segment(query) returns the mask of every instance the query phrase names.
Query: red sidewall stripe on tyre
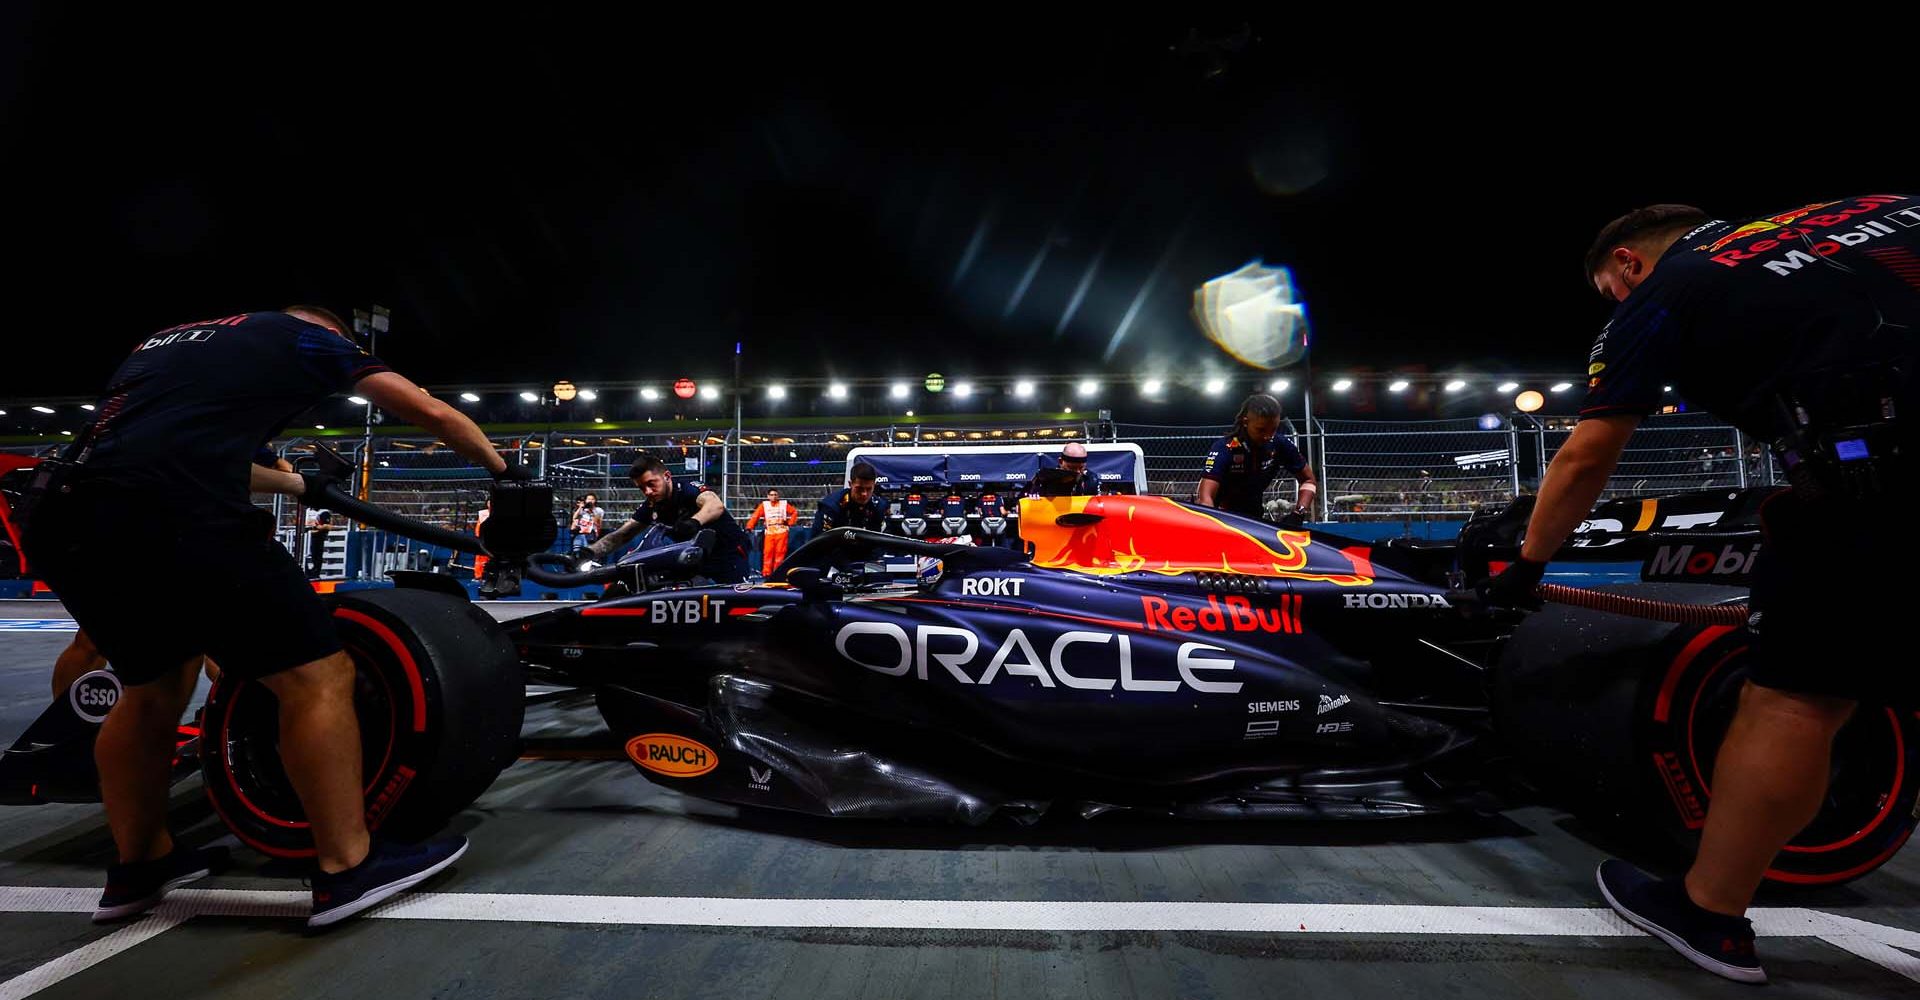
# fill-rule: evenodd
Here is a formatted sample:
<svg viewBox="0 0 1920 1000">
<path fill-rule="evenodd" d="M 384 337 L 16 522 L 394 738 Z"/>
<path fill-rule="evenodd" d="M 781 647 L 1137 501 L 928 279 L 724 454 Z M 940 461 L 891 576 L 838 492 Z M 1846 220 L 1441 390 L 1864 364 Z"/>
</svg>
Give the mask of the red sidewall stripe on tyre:
<svg viewBox="0 0 1920 1000">
<path fill-rule="evenodd" d="M 1661 723 L 1667 722 L 1670 712 L 1672 697 L 1682 674 L 1703 649 L 1722 636 L 1734 630 L 1732 626 L 1711 626 L 1703 630 L 1688 643 L 1671 665 L 1659 691 L 1654 710 L 1654 721 Z"/>
<path fill-rule="evenodd" d="M 253 814 L 274 825 L 287 829 L 310 829 L 310 822 L 290 820 L 271 815 L 252 801 L 232 771 L 230 754 L 223 751 L 220 756 L 227 783 L 241 803 Z M 391 761 L 393 750 L 398 743 L 397 734 L 390 732 L 386 741 L 386 747 L 381 763 L 367 775 L 368 782 L 363 786 L 363 798 L 371 793 Z M 231 719 L 242 696 L 247 689 L 243 686 L 236 691 L 222 716 L 222 736 L 232 733 Z M 374 672 L 388 688 L 390 702 L 391 690 L 384 677 Z"/>
<path fill-rule="evenodd" d="M 311 858 L 317 856 L 317 849 L 311 846 L 302 848 L 285 848 L 262 841 L 248 834 L 244 828 L 235 823 L 222 806 L 220 797 L 209 788 L 206 797 L 225 827 L 244 843 L 267 856 L 288 859 Z M 240 786 L 233 778 L 229 757 L 226 751 L 226 734 L 231 731 L 228 722 L 238 695 L 223 714 L 220 729 L 221 738 L 217 743 L 205 744 L 218 747 L 225 783 L 247 808 L 260 815 L 265 816 L 245 795 Z M 273 822 L 290 825 L 271 817 L 265 817 Z"/>
<path fill-rule="evenodd" d="M 1827 845 L 1804 846 L 1788 845 L 1783 850 L 1797 854 L 1820 854 L 1840 850 L 1858 843 L 1883 825 L 1891 814 L 1904 780 L 1905 745 L 1898 715 L 1890 707 L 1886 711 L 1894 730 L 1896 767 L 1892 786 L 1875 817 L 1859 830 L 1843 840 Z M 1734 626 L 1712 626 L 1697 634 L 1678 654 L 1664 677 L 1654 708 L 1654 721 L 1668 725 L 1674 695 L 1688 667 L 1715 641 L 1734 630 Z M 1910 826 L 1897 837 L 1894 844 L 1866 863 L 1837 873 L 1807 874 L 1786 872 L 1770 867 L 1765 874 L 1765 878 L 1794 884 L 1815 885 L 1842 882 L 1871 870 L 1891 857 L 1912 834 Z M 1685 735 L 1693 777 L 1707 797 L 1710 808 L 1711 790 L 1697 762 L 1692 735 L 1700 695 L 1710 677 L 1747 646 L 1729 652 L 1711 667 L 1701 681 L 1689 705 Z"/>
<path fill-rule="evenodd" d="M 1713 664 L 1694 686 L 1694 694 L 1689 703 L 1685 730 L 1688 759 L 1694 778 L 1710 801 L 1711 789 L 1704 772 L 1697 760 L 1698 741 L 1694 739 L 1698 718 L 1697 713 L 1700 699 L 1707 689 L 1713 677 L 1736 656 L 1751 647 L 1742 645 L 1730 651 Z"/>
<path fill-rule="evenodd" d="M 1890 707 L 1885 712 L 1893 728 L 1895 760 L 1895 770 L 1891 784 L 1876 815 L 1862 827 L 1842 840 L 1823 845 L 1785 845 L 1783 851 L 1800 854 L 1821 854 L 1844 849 L 1867 837 L 1889 817 L 1903 783 L 1906 751 L 1898 715 Z M 1698 741 L 1695 736 L 1700 701 L 1715 675 L 1737 656 L 1749 649 L 1749 645 L 1741 645 L 1731 650 L 1714 663 L 1694 685 L 1694 692 L 1688 706 L 1684 734 L 1692 778 L 1704 794 L 1710 806 L 1712 795 L 1710 783 L 1697 758 Z M 1686 666 L 1693 662 L 1700 650 L 1697 637 L 1684 652 L 1663 684 L 1662 697 L 1670 699 Z"/>
<path fill-rule="evenodd" d="M 1845 881 L 1872 870 L 1893 856 L 1906 842 L 1913 831 L 1910 825 L 1890 846 L 1874 858 L 1855 867 L 1838 873 L 1808 874 L 1785 872 L 1770 867 L 1765 873 L 1766 878 L 1793 884 L 1810 885 L 1820 885 Z"/>
<path fill-rule="evenodd" d="M 402 664 L 408 680 L 413 707 L 411 720 L 414 732 L 424 732 L 427 720 L 424 683 L 416 660 L 398 636 L 381 622 L 365 614 L 345 608 L 335 608 L 333 614 L 362 626 L 385 642 Z M 287 848 L 268 844 L 248 835 L 234 823 L 220 804 L 218 797 L 210 794 L 208 799 L 226 827 L 242 842 L 268 856 L 293 859 L 308 858 L 318 855 L 315 847 Z M 220 756 L 227 786 L 249 811 L 275 825 L 290 829 L 307 829 L 310 824 L 292 822 L 268 815 L 250 800 L 232 773 L 230 760 L 225 752 L 223 738 Z M 222 721 L 222 734 L 232 731 L 229 724 L 238 693 L 229 705 Z"/>
<path fill-rule="evenodd" d="M 269 814 L 254 803 L 246 794 L 242 785 L 233 773 L 231 755 L 225 751 L 226 736 L 232 732 L 231 720 L 246 689 L 244 685 L 237 689 L 233 697 L 228 703 L 221 721 L 222 736 L 220 757 L 227 786 L 234 792 L 240 803 L 256 816 L 278 827 L 297 830 L 310 828 L 307 822 L 289 820 Z"/>
<path fill-rule="evenodd" d="M 1896 767 L 1892 784 L 1879 811 L 1871 822 L 1848 838 L 1835 844 L 1813 847 L 1787 845 L 1783 850 L 1794 853 L 1822 853 L 1847 847 L 1859 841 L 1876 829 L 1890 816 L 1904 779 L 1905 746 L 1898 715 L 1890 707 L 1885 712 L 1893 727 Z"/>
<path fill-rule="evenodd" d="M 334 608 L 334 615 L 365 627 L 389 645 L 399 659 L 406 673 L 413 698 L 412 726 L 415 733 L 424 732 L 427 727 L 427 709 L 423 678 L 414 657 L 397 635 L 381 622 L 365 614 L 346 608 Z"/>
<path fill-rule="evenodd" d="M 317 857 L 317 849 L 313 847 L 295 848 L 287 848 L 266 843 L 251 836 L 233 822 L 222 807 L 217 796 L 209 794 L 207 798 L 224 825 L 238 839 L 250 847 L 267 856 L 286 859 L 297 859 Z"/>
<path fill-rule="evenodd" d="M 384 688 L 389 708 L 387 722 L 388 732 L 382 758 L 379 764 L 369 772 L 362 776 L 368 780 L 363 788 L 363 797 L 372 793 L 375 785 L 386 772 L 388 764 L 392 762 L 394 752 L 400 741 L 391 706 L 392 688 L 384 674 L 378 671 L 373 671 L 374 676 L 378 678 Z M 362 726 L 362 741 L 364 746 L 365 733 Z"/>
</svg>

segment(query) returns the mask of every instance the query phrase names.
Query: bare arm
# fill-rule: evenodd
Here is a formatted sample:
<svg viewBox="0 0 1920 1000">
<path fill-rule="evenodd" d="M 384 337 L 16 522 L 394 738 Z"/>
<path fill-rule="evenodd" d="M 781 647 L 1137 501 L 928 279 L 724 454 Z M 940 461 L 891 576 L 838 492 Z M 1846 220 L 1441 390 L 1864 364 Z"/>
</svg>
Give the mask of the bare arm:
<svg viewBox="0 0 1920 1000">
<path fill-rule="evenodd" d="M 1549 562 L 1570 534 L 1586 519 L 1617 464 L 1622 450 L 1641 418 L 1630 414 L 1590 418 L 1580 422 L 1552 461 L 1544 477 L 1522 549 L 1522 558 L 1535 562 Z"/>
<path fill-rule="evenodd" d="M 367 376 L 356 384 L 356 392 L 403 420 L 432 431 L 462 456 L 484 467 L 491 473 L 501 472 L 507 465 L 479 427 L 462 413 L 425 392 L 402 375 L 388 371 Z"/>
<path fill-rule="evenodd" d="M 639 535 L 644 529 L 644 525 L 637 521 L 629 519 L 619 528 L 586 547 L 597 559 L 607 553 L 617 550 Z"/>
<path fill-rule="evenodd" d="M 1196 501 L 1198 505 L 1208 507 L 1218 507 L 1216 499 L 1219 483 L 1212 479 L 1204 478 L 1200 481 Z"/>
<path fill-rule="evenodd" d="M 699 494 L 696 509 L 692 517 L 702 525 L 710 525 L 725 513 L 725 506 L 716 493 L 709 491 Z"/>
<path fill-rule="evenodd" d="M 249 463 L 249 488 L 252 493 L 274 493 L 297 497 L 304 492 L 305 486 L 304 480 L 298 475 L 292 472 L 290 466 L 287 470 L 271 469 Z"/>
<path fill-rule="evenodd" d="M 1319 489 L 1316 476 L 1310 464 L 1305 464 L 1295 476 L 1298 484 L 1297 499 L 1297 504 L 1300 508 L 1311 509 Z"/>
</svg>

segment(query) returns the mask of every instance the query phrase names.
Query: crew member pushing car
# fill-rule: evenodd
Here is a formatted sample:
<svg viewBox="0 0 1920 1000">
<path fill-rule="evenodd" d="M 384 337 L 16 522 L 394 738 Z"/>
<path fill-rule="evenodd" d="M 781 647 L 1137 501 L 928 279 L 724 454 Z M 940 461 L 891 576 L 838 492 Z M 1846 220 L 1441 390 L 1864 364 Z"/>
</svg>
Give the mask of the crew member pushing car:
<svg viewBox="0 0 1920 1000">
<path fill-rule="evenodd" d="M 649 527 L 658 524 L 676 541 L 690 540 L 703 528 L 713 528 L 719 536 L 699 568 L 699 575 L 713 582 L 726 584 L 744 582 L 750 569 L 747 558 L 751 538 L 726 509 L 718 494 L 696 482 L 677 483 L 662 461 L 651 455 L 641 454 L 630 468 L 629 477 L 643 492 L 646 499 L 623 525 L 580 551 L 597 562 L 631 542 Z"/>
<path fill-rule="evenodd" d="M 62 459 L 36 467 L 23 542 L 36 568 L 126 685 L 95 742 L 102 797 L 118 854 L 94 917 L 103 922 L 151 908 L 169 889 L 221 866 L 221 852 L 180 847 L 166 829 L 166 810 L 175 728 L 191 696 L 202 656 L 213 657 L 229 676 L 262 683 L 279 702 L 280 759 L 310 823 L 317 850 L 310 926 L 325 926 L 399 892 L 453 862 L 466 847 L 458 836 L 413 846 L 370 839 L 364 816 L 360 734 L 353 703 L 355 668 L 336 637 L 330 616 L 290 553 L 270 536 L 267 513 L 251 505 L 249 492 L 279 492 L 322 504 L 325 481 L 252 465 L 250 457 L 299 413 L 348 388 L 403 420 L 425 427 L 498 477 L 527 478 L 498 455 L 475 424 L 356 346 L 334 313 L 299 305 L 280 312 L 245 313 L 166 329 L 137 343 Z M 174 591 L 194 595 L 191 601 L 129 600 L 117 564 L 130 546 L 132 525 L 142 525 L 142 546 L 159 546 Z"/>
<path fill-rule="evenodd" d="M 1764 535 L 1751 589 L 1751 671 L 1713 766 L 1711 797 L 1697 857 L 1683 880 L 1660 881 L 1619 860 L 1603 863 L 1597 877 L 1608 904 L 1709 971 L 1740 981 L 1765 982 L 1744 915 L 1771 860 L 1818 812 L 1828 784 L 1832 740 L 1861 701 L 1911 708 L 1920 697 L 1920 670 L 1878 652 L 1903 648 L 1916 590 L 1910 574 L 1870 571 L 1888 560 L 1882 532 L 1906 519 L 1914 489 L 1916 331 L 1920 329 L 1920 199 L 1876 195 L 1822 203 L 1759 219 L 1719 220 L 1686 205 L 1657 205 L 1624 215 L 1601 230 L 1584 263 L 1589 284 L 1617 306 L 1588 354 L 1589 389 L 1581 419 L 1548 468 L 1517 562 L 1480 588 L 1491 603 L 1531 607 L 1546 565 L 1600 495 L 1636 425 L 1665 401 L 1665 386 L 1773 448 L 1793 487 L 1766 500 L 1760 511 Z"/>
</svg>

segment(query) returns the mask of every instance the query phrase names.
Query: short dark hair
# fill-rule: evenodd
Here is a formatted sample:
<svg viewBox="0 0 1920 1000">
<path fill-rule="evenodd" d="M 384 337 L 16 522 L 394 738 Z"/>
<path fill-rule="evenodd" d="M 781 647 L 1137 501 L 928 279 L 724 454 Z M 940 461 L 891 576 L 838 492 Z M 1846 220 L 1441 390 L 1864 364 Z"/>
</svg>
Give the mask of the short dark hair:
<svg viewBox="0 0 1920 1000">
<path fill-rule="evenodd" d="M 1674 237 L 1711 220 L 1709 215 L 1697 207 L 1681 204 L 1657 204 L 1637 209 L 1617 218 L 1603 227 L 1586 254 L 1584 276 L 1590 280 L 1601 268 L 1613 248 L 1624 245 Z"/>
<path fill-rule="evenodd" d="M 872 481 L 877 479 L 877 470 L 870 464 L 863 461 L 854 464 L 849 472 L 849 480 Z"/>
<path fill-rule="evenodd" d="M 326 308 L 312 305 L 297 304 L 286 307 L 281 312 L 310 320 L 331 328 L 344 335 L 351 335 L 353 329 L 341 319 L 337 314 Z"/>
<path fill-rule="evenodd" d="M 637 482 L 644 473 L 656 473 L 670 475 L 663 461 L 657 457 L 647 453 L 642 453 L 636 457 L 630 468 L 628 475 L 629 479 Z"/>
</svg>

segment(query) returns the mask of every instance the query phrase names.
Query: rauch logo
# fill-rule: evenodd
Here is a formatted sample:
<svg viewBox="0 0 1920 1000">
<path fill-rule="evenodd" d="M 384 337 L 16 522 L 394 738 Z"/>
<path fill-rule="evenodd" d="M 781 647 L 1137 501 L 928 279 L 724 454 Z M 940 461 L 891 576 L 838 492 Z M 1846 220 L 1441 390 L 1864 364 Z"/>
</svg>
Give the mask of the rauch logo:
<svg viewBox="0 0 1920 1000">
<path fill-rule="evenodd" d="M 651 733 L 634 737 L 626 743 L 626 754 L 638 765 L 650 771 L 670 777 L 681 778 L 695 777 L 712 771 L 718 764 L 717 754 L 697 741 L 673 734 Z"/>
</svg>

